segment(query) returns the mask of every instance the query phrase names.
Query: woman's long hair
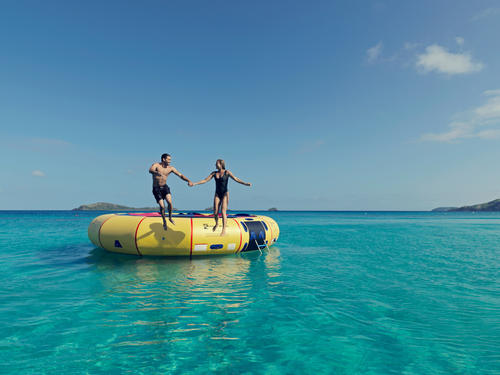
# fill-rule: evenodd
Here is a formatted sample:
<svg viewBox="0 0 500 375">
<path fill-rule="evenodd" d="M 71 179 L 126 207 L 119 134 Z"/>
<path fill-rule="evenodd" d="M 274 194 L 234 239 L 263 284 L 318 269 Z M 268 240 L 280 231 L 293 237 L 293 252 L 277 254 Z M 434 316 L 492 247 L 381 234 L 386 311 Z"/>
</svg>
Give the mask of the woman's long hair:
<svg viewBox="0 0 500 375">
<path fill-rule="evenodd" d="M 221 167 L 221 168 L 225 170 L 225 161 L 222 159 L 217 159 L 216 164 L 217 165 L 219 163 Z"/>
</svg>

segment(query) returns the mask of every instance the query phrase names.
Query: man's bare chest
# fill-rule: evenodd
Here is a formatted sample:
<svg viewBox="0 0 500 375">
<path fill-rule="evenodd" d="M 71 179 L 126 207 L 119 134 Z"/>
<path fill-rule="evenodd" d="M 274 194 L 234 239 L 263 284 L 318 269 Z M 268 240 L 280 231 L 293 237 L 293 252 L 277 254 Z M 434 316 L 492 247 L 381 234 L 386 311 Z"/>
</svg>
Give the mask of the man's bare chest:
<svg viewBox="0 0 500 375">
<path fill-rule="evenodd" d="M 172 168 L 168 167 L 166 168 L 159 166 L 157 169 L 158 172 L 162 175 L 166 177 L 172 172 Z"/>
</svg>

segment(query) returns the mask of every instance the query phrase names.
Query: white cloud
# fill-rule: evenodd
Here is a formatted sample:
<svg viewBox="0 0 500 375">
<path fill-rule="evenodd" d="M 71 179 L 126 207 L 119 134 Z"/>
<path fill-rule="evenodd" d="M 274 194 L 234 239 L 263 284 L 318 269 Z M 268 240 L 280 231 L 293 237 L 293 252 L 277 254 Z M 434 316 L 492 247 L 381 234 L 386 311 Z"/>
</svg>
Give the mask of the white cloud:
<svg viewBox="0 0 500 375">
<path fill-rule="evenodd" d="M 500 90 L 490 90 L 483 93 L 484 95 L 490 97 L 485 104 L 475 109 L 474 112 L 477 116 L 487 121 L 500 119 Z"/>
<path fill-rule="evenodd" d="M 483 139 L 499 139 L 500 137 L 500 129 L 488 129 L 490 130 L 486 130 L 480 131 L 476 134 L 478 138 Z"/>
<path fill-rule="evenodd" d="M 32 175 L 38 177 L 45 177 L 45 173 L 39 170 L 34 170 L 33 172 L 32 170 Z"/>
<path fill-rule="evenodd" d="M 484 67 L 483 63 L 474 59 L 469 51 L 462 51 L 465 44 L 465 38 L 456 35 L 455 40 L 458 47 L 458 51 L 451 51 L 444 47 L 436 44 L 425 46 L 418 42 L 405 42 L 402 47 L 389 55 L 385 52 L 384 45 L 382 41 L 373 46 L 366 51 L 366 59 L 367 63 L 400 61 L 404 67 L 415 66 L 417 70 L 424 73 L 435 72 L 448 75 L 465 74 L 481 71 Z"/>
<path fill-rule="evenodd" d="M 367 56 L 367 60 L 369 63 L 373 63 L 374 62 L 378 59 L 382 52 L 383 47 L 383 43 L 381 41 L 374 46 L 370 48 L 366 51 Z"/>
<path fill-rule="evenodd" d="M 472 130 L 467 123 L 457 122 L 453 122 L 449 124 L 450 130 L 446 132 L 440 133 L 431 133 L 425 134 L 420 138 L 425 141 L 447 142 L 451 142 L 461 138 L 469 138 Z"/>
<path fill-rule="evenodd" d="M 424 72 L 429 72 L 433 71 L 450 75 L 459 74 L 465 74 L 480 71 L 483 67 L 482 63 L 474 61 L 469 53 L 455 53 L 449 52 L 444 48 L 435 44 L 427 47 L 424 53 L 417 55 L 416 67 Z"/>
<path fill-rule="evenodd" d="M 483 95 L 488 96 L 496 96 L 500 95 L 500 89 L 498 90 L 487 90 L 483 92 Z"/>
<path fill-rule="evenodd" d="M 492 7 L 493 8 L 487 8 L 479 12 L 475 15 L 473 16 L 471 20 L 474 21 L 478 21 L 491 16 L 498 15 L 500 14 L 500 8 L 496 8 Z"/>
<path fill-rule="evenodd" d="M 475 138 L 484 139 L 500 139 L 500 90 L 488 90 L 482 94 L 488 98 L 484 104 L 469 111 L 462 115 L 465 120 L 451 122 L 448 126 L 450 130 L 440 133 L 431 133 L 425 134 L 420 138 L 425 141 L 448 142 L 457 141 L 463 139 Z M 487 130 L 483 128 L 488 127 Z"/>
</svg>

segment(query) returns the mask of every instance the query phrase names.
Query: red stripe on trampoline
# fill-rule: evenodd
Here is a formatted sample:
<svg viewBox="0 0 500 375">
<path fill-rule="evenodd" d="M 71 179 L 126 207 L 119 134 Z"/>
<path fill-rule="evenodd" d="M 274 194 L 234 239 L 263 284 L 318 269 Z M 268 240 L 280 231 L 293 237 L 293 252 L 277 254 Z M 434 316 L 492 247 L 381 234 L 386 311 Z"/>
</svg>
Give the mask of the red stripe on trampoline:
<svg viewBox="0 0 500 375">
<path fill-rule="evenodd" d="M 240 231 L 240 243 L 237 249 L 236 254 L 239 250 L 240 251 L 241 246 L 242 242 L 242 230 L 240 224 L 237 220 L 233 218 L 233 219 L 237 224 Z"/>
<path fill-rule="evenodd" d="M 192 256 L 193 246 L 193 220 L 194 219 L 190 218 L 191 231 L 191 235 L 190 250 L 190 257 Z"/>
<path fill-rule="evenodd" d="M 114 215 L 107 218 L 107 219 L 102 222 L 99 228 L 98 235 L 98 239 L 100 246 L 100 247 L 104 249 L 104 248 L 101 241 L 100 237 L 101 231 L 101 229 L 105 222 L 109 220 L 110 218 L 114 216 Z"/>
<path fill-rule="evenodd" d="M 135 233 L 135 246 L 137 251 L 140 256 L 142 256 L 142 255 L 138 248 L 137 239 L 137 235 L 139 227 L 142 222 L 146 217 L 143 217 L 139 222 L 136 228 Z"/>
</svg>

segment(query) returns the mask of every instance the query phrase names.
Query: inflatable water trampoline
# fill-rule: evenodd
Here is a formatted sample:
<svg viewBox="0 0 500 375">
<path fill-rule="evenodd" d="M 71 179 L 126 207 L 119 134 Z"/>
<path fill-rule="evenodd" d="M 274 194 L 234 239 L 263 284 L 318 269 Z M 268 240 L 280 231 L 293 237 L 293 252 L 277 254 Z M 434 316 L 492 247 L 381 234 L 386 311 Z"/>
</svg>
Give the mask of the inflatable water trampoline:
<svg viewBox="0 0 500 375">
<path fill-rule="evenodd" d="M 186 256 L 239 253 L 267 248 L 276 242 L 279 236 L 279 226 L 271 217 L 247 214 L 232 214 L 227 216 L 226 234 L 221 237 L 222 223 L 222 218 L 219 219 L 219 226 L 213 232 L 214 220 L 213 215 L 196 213 L 177 213 L 173 214 L 174 225 L 167 220 L 168 230 L 163 229 L 163 222 L 159 213 L 125 213 L 107 214 L 96 217 L 90 224 L 88 228 L 88 237 L 94 245 L 109 251 L 127 254 L 161 256 Z"/>
</svg>

